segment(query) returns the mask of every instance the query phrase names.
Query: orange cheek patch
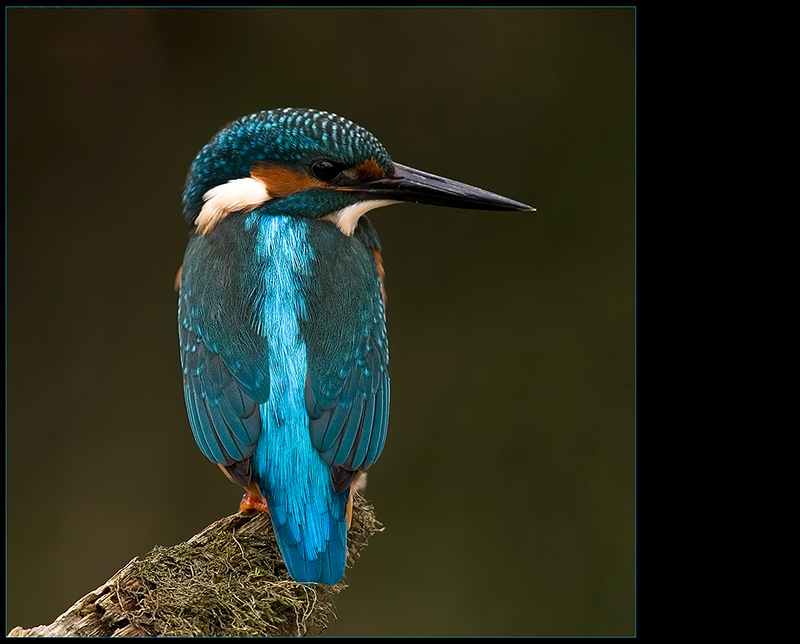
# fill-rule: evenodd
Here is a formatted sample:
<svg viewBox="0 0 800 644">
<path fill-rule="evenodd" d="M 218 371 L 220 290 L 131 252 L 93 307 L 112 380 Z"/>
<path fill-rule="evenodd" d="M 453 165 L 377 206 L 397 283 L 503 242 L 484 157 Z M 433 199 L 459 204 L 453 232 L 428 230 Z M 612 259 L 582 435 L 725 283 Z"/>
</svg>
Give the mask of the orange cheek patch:
<svg viewBox="0 0 800 644">
<path fill-rule="evenodd" d="M 355 169 L 361 178 L 367 180 L 375 180 L 384 178 L 386 176 L 386 172 L 384 168 L 383 169 L 373 157 L 355 166 Z"/>
<path fill-rule="evenodd" d="M 263 183 L 271 197 L 283 197 L 306 189 L 327 187 L 326 184 L 310 176 L 304 172 L 300 172 L 280 166 L 261 164 L 255 164 L 251 169 L 250 173 L 253 178 L 257 179 Z"/>
</svg>

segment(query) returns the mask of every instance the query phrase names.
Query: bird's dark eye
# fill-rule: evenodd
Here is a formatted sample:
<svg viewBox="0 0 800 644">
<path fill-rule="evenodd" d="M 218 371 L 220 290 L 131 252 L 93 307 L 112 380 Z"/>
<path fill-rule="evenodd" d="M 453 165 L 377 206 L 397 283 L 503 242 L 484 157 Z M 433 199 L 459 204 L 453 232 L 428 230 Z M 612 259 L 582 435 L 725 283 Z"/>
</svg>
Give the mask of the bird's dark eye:
<svg viewBox="0 0 800 644">
<path fill-rule="evenodd" d="M 326 159 L 322 159 L 314 162 L 311 166 L 311 170 L 314 176 L 322 181 L 330 183 L 340 174 L 342 170 L 346 168 L 345 164 L 337 163 Z"/>
</svg>

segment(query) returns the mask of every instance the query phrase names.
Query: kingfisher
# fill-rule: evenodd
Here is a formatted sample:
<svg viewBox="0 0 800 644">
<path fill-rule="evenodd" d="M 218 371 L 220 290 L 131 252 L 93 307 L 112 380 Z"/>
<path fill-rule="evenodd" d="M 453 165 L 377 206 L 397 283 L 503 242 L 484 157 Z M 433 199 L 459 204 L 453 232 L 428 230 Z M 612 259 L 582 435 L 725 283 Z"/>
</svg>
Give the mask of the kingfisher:
<svg viewBox="0 0 800 644">
<path fill-rule="evenodd" d="M 534 210 L 525 204 L 468 185 L 395 163 L 373 134 L 346 119 L 324 110 L 286 108 L 258 112 L 227 124 L 203 147 L 192 163 L 183 195 L 183 211 L 192 231 L 177 280 L 180 351 L 186 408 L 193 436 L 202 453 L 244 490 L 240 511 L 268 511 L 279 547 L 291 578 L 302 583 L 336 584 L 345 573 L 347 529 L 360 476 L 378 460 L 386 441 L 390 393 L 389 360 L 385 315 L 384 267 L 378 235 L 365 214 L 376 208 L 403 202 L 500 211 Z"/>
</svg>

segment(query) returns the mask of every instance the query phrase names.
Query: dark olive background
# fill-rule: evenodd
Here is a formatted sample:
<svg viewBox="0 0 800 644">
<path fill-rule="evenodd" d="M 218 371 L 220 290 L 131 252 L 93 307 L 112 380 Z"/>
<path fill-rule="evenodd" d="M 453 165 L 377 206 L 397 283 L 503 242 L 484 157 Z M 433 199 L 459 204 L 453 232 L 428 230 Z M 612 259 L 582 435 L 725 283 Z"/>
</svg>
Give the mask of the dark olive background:
<svg viewBox="0 0 800 644">
<path fill-rule="evenodd" d="M 384 525 L 349 576 L 330 635 L 630 635 L 635 633 L 634 253 L 635 231 L 635 9 L 8 9 L 8 55 L 7 627 L 47 623 L 129 561 L 154 546 L 180 542 L 212 521 L 235 511 L 241 494 L 197 450 L 186 420 L 180 376 L 173 283 L 188 236 L 179 201 L 186 173 L 197 150 L 226 122 L 254 111 L 283 106 L 314 107 L 344 115 L 375 133 L 396 161 L 483 187 L 538 207 L 537 213 L 488 213 L 402 204 L 370 213 L 384 244 L 392 370 L 392 411 L 386 450 L 370 473 L 367 493 Z"/>
</svg>

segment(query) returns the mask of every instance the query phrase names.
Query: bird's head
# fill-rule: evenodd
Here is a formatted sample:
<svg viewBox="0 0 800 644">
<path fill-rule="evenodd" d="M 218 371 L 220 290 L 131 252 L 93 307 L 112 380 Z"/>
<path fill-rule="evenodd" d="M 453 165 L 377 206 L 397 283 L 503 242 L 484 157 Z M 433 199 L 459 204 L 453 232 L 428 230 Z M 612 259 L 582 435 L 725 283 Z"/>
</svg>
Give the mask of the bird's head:
<svg viewBox="0 0 800 644">
<path fill-rule="evenodd" d="M 455 207 L 492 210 L 533 210 L 529 206 L 474 187 L 394 163 L 380 142 L 368 131 L 346 119 L 324 111 L 287 108 L 256 113 L 228 124 L 201 150 L 192 165 L 183 197 L 185 217 L 200 234 L 207 234 L 225 217 L 235 212 L 249 212 L 266 205 L 265 214 L 274 206 L 276 214 L 330 219 L 346 234 L 351 235 L 361 215 L 374 208 L 404 201 Z"/>
</svg>

